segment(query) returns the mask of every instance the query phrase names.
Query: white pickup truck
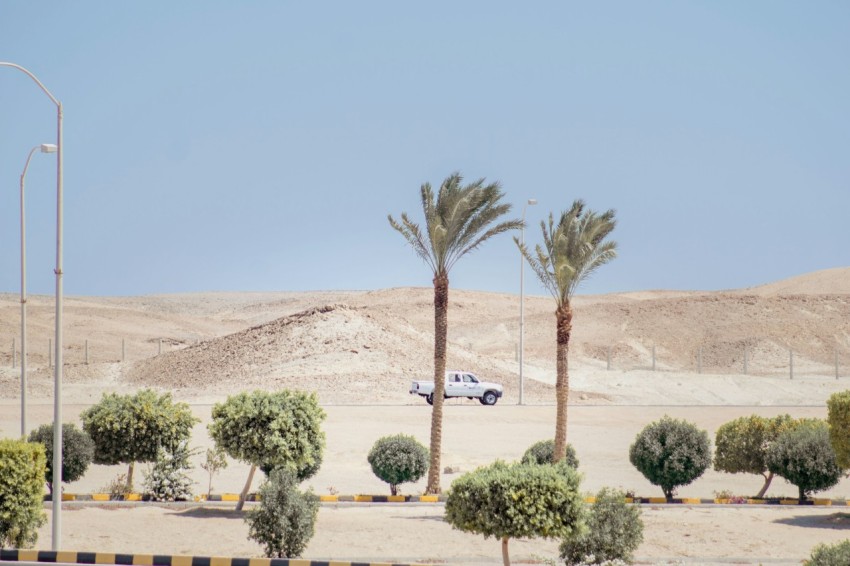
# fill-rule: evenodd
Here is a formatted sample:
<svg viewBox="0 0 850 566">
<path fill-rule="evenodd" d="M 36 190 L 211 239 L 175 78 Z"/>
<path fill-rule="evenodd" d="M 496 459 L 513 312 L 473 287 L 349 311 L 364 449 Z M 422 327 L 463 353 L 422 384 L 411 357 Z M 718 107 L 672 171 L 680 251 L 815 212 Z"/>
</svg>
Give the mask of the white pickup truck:
<svg viewBox="0 0 850 566">
<path fill-rule="evenodd" d="M 446 371 L 445 398 L 455 397 L 478 398 L 482 405 L 494 405 L 503 394 L 503 387 L 499 384 L 480 381 L 477 376 L 469 372 L 457 371 Z M 409 393 L 423 396 L 429 404 L 433 404 L 434 381 L 413 381 Z"/>
</svg>

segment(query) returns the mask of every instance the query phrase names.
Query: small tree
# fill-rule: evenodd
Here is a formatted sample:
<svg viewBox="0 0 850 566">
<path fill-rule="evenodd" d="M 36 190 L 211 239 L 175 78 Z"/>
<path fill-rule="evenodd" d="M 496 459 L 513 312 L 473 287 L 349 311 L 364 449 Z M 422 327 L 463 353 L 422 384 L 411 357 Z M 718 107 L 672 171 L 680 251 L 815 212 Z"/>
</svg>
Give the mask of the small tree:
<svg viewBox="0 0 850 566">
<path fill-rule="evenodd" d="M 228 464 L 225 451 L 217 446 L 214 448 L 208 448 L 206 451 L 206 456 L 205 461 L 200 464 L 201 468 L 205 470 L 209 476 L 207 495 L 208 500 L 212 491 L 212 482 L 214 475 L 226 468 Z"/>
<path fill-rule="evenodd" d="M 693 424 L 683 420 L 673 419 L 666 415 L 661 419 L 647 426 L 637 436 L 635 442 L 630 448 L 630 462 L 654 485 L 661 487 L 666 498 L 671 502 L 677 487 L 689 484 L 701 476 L 711 463 L 711 445 L 707 432 L 699 429 Z"/>
<path fill-rule="evenodd" d="M 836 461 L 835 453 L 830 442 L 828 426 L 826 422 L 815 419 L 808 419 L 797 427 L 782 433 L 767 451 L 767 465 L 770 470 L 798 487 L 800 503 L 805 501 L 810 493 L 829 489 L 838 483 L 842 475 L 842 471 Z"/>
<path fill-rule="evenodd" d="M 161 450 L 158 458 L 149 472 L 145 475 L 144 484 L 144 495 L 152 501 L 186 501 L 192 497 L 192 488 L 194 481 L 185 473 L 192 468 L 189 458 L 196 453 L 190 450 L 187 442 L 183 442 L 172 452 Z"/>
<path fill-rule="evenodd" d="M 187 403 L 174 403 L 171 393 L 158 394 L 152 390 L 146 389 L 131 395 L 104 394 L 100 402 L 81 413 L 83 428 L 91 437 L 95 444 L 94 463 L 112 465 L 123 463 L 128 464 L 127 485 L 132 490 L 134 462 L 152 462 L 156 460 L 160 450 L 174 451 L 180 443 L 189 440 L 192 428 L 199 420 L 192 415 Z"/>
<path fill-rule="evenodd" d="M 830 441 L 836 456 L 837 464 L 844 469 L 850 468 L 850 391 L 845 391 L 832 394 L 827 402 L 829 430 Z"/>
<path fill-rule="evenodd" d="M 83 477 L 93 459 L 94 453 L 94 443 L 88 434 L 78 428 L 75 424 L 66 423 L 62 424 L 62 470 L 61 479 L 63 483 L 71 483 Z M 45 478 L 49 491 L 53 494 L 53 478 L 52 461 L 54 428 L 52 423 L 43 425 L 30 433 L 28 441 L 42 444 L 45 448 L 46 460 L 46 471 Z"/>
<path fill-rule="evenodd" d="M 283 390 L 276 392 L 255 391 L 251 393 L 242 392 L 213 407 L 212 420 L 208 427 L 211 438 L 232 458 L 251 464 L 249 475 L 236 509 L 242 509 L 257 467 L 271 471 L 276 468 L 287 468 L 294 472 L 314 470 L 316 463 L 320 462 L 325 440 L 321 427 L 325 414 L 319 405 L 315 393 Z"/>
<path fill-rule="evenodd" d="M 583 529 L 583 501 L 578 489 L 580 477 L 575 469 L 564 464 L 545 465 L 498 462 L 466 474 L 454 481 L 446 502 L 445 520 L 457 529 L 500 539 L 502 543 L 502 555 L 505 566 L 510 564 L 508 544 L 511 538 L 564 538 Z"/>
<path fill-rule="evenodd" d="M 263 545 L 265 554 L 268 558 L 295 558 L 300 557 L 314 533 L 314 528 L 319 506 L 319 498 L 310 491 L 305 493 L 297 490 L 297 479 L 291 470 L 282 468 L 272 470 L 268 479 L 260 488 L 260 504 L 258 508 L 249 511 L 245 519 L 249 526 L 249 538 Z"/>
<path fill-rule="evenodd" d="M 620 560 L 631 564 L 633 560 L 633 554 L 643 540 L 643 524 L 639 507 L 626 504 L 624 492 L 603 487 L 597 494 L 587 516 L 587 531 L 567 537 L 560 546 L 561 557 L 567 565 L 603 564 L 609 561 Z"/>
<path fill-rule="evenodd" d="M 392 495 L 398 495 L 398 486 L 402 483 L 418 481 L 427 471 L 429 464 L 429 450 L 412 436 L 401 434 L 393 436 L 387 436 L 376 441 L 367 457 L 373 472 L 378 478 L 389 484 Z"/>
<path fill-rule="evenodd" d="M 540 441 L 530 446 L 523 455 L 521 462 L 535 464 L 548 464 L 553 463 L 555 443 L 553 439 Z M 571 444 L 566 444 L 566 454 L 564 460 L 567 465 L 577 469 L 579 465 L 579 461 L 574 448 Z"/>
<path fill-rule="evenodd" d="M 770 418 L 753 415 L 739 418 L 721 425 L 716 432 L 714 466 L 715 470 L 733 474 L 738 473 L 759 474 L 763 476 L 765 481 L 756 497 L 764 497 L 775 475 L 767 469 L 766 454 L 768 448 L 776 439 L 780 433 L 795 426 L 799 423 L 788 414 Z"/>
<path fill-rule="evenodd" d="M 43 500 L 46 460 L 43 444 L 29 443 L 22 440 L 5 440 L 0 440 L 0 547 L 31 548 L 37 542 L 38 529 L 47 521 L 42 507 Z"/>
<path fill-rule="evenodd" d="M 850 563 L 850 540 L 845 540 L 831 545 L 823 544 L 817 545 L 813 550 L 809 560 L 804 562 L 804 566 L 845 566 Z"/>
</svg>

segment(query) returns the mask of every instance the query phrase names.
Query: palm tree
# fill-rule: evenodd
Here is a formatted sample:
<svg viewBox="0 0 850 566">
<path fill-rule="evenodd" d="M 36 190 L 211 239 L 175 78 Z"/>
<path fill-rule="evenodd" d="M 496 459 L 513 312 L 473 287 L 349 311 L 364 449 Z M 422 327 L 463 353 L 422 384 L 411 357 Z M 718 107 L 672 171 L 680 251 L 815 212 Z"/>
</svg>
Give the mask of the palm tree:
<svg viewBox="0 0 850 566">
<path fill-rule="evenodd" d="M 556 300 L 556 397 L 557 413 L 553 461 L 557 462 L 565 457 L 567 442 L 567 405 L 569 390 L 568 353 L 573 314 L 571 298 L 579 285 L 600 267 L 616 257 L 616 242 L 606 239 L 615 227 L 614 210 L 609 210 L 601 214 L 586 209 L 583 200 L 576 200 L 568 211 L 563 212 L 557 224 L 550 212 L 548 224 L 541 222 L 544 246 L 537 245 L 533 256 L 526 246 L 514 238 L 521 252 L 541 281 Z"/>
<path fill-rule="evenodd" d="M 446 362 L 449 271 L 460 258 L 480 246 L 491 237 L 509 230 L 520 228 L 523 223 L 517 219 L 496 223 L 497 219 L 510 211 L 511 205 L 500 202 L 504 195 L 498 182 L 486 184 L 483 178 L 463 187 L 461 174 L 455 172 L 443 181 L 435 198 L 431 185 L 426 183 L 421 186 L 421 199 L 425 222 L 425 233 L 403 212 L 399 223 L 390 214 L 388 218 L 391 226 L 401 233 L 417 254 L 433 270 L 435 331 L 434 362 L 434 389 L 432 410 L 429 471 L 426 493 L 440 494 L 440 468 L 442 423 Z"/>
</svg>

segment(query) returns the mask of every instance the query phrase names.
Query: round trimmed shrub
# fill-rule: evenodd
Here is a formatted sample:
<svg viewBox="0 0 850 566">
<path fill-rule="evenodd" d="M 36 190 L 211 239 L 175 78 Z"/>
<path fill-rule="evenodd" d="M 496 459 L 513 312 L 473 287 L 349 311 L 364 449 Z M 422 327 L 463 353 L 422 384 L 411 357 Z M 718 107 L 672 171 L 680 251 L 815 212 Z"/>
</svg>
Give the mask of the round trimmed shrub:
<svg viewBox="0 0 850 566">
<path fill-rule="evenodd" d="M 560 546 L 560 555 L 567 565 L 603 564 L 617 560 L 630 564 L 633 560 L 633 554 L 643 540 L 643 523 L 640 516 L 640 509 L 636 506 L 625 503 L 625 492 L 605 487 L 597 493 L 595 501 L 590 508 L 586 520 L 588 529 L 577 535 L 567 537 Z"/>
<path fill-rule="evenodd" d="M 63 423 L 62 428 L 62 467 L 61 482 L 66 483 L 72 483 L 82 478 L 93 460 L 95 447 L 94 443 L 90 436 L 75 425 L 70 423 Z M 44 446 L 46 458 L 46 470 L 45 477 L 49 490 L 53 494 L 53 450 L 54 428 L 52 423 L 43 425 L 31 432 L 28 438 L 29 442 L 36 442 Z"/>
<path fill-rule="evenodd" d="M 298 480 L 291 470 L 284 468 L 277 468 L 272 470 L 268 479 L 260 488 L 260 506 L 249 511 L 245 519 L 249 526 L 249 538 L 264 546 L 265 555 L 270 558 L 297 558 L 302 554 L 313 535 L 319 507 L 319 498 L 310 491 L 301 493 L 297 488 Z"/>
<path fill-rule="evenodd" d="M 401 434 L 384 437 L 375 442 L 367 457 L 373 472 L 378 478 L 389 484 L 392 495 L 398 495 L 398 487 L 401 483 L 414 482 L 422 478 L 429 468 L 429 450 L 412 436 Z"/>
<path fill-rule="evenodd" d="M 702 475 L 711 463 L 711 445 L 707 432 L 699 429 L 692 423 L 682 420 L 674 419 L 666 415 L 661 419 L 647 426 L 637 436 L 635 442 L 630 448 L 630 462 L 654 485 L 661 487 L 668 501 L 672 500 L 678 487 L 689 484 Z"/>
<path fill-rule="evenodd" d="M 509 538 L 565 538 L 583 529 L 584 503 L 579 490 L 580 476 L 575 469 L 564 464 L 544 465 L 515 463 L 509 464 L 498 461 L 493 464 L 463 475 L 452 483 L 445 506 L 445 520 L 457 529 L 482 535 L 486 538 L 493 537 L 501 540 L 504 564 L 509 564 Z"/>
<path fill-rule="evenodd" d="M 830 440 L 835 453 L 838 465 L 845 469 L 850 467 L 850 391 L 845 391 L 832 394 L 827 402 Z"/>
<path fill-rule="evenodd" d="M 836 485 L 842 477 L 842 471 L 836 461 L 835 453 L 830 442 L 827 422 L 816 419 L 812 419 L 804 422 L 794 429 L 783 432 L 769 448 L 767 454 L 767 465 L 770 470 L 798 487 L 800 503 L 805 501 L 810 493 L 828 489 Z"/>
<path fill-rule="evenodd" d="M 540 441 L 530 446 L 523 455 L 521 462 L 540 465 L 553 463 L 554 445 L 554 439 Z M 579 465 L 579 461 L 574 448 L 571 444 L 567 444 L 566 449 L 565 463 L 570 466 L 577 469 Z"/>
</svg>

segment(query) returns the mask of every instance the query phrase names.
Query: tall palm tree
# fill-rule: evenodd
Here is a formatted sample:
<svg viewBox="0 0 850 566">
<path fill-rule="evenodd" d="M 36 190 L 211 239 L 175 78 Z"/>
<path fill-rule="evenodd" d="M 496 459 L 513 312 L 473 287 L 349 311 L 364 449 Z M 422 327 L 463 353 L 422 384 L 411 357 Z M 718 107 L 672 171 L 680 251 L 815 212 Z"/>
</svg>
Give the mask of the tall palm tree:
<svg viewBox="0 0 850 566">
<path fill-rule="evenodd" d="M 401 233 L 417 254 L 433 270 L 435 332 L 434 359 L 434 387 L 432 412 L 430 449 L 430 463 L 426 493 L 440 494 L 440 470 L 442 423 L 446 365 L 449 271 L 460 258 L 480 246 L 494 235 L 523 226 L 520 220 L 512 220 L 496 223 L 497 219 L 509 212 L 512 205 L 500 202 L 504 195 L 498 182 L 487 184 L 481 179 L 464 186 L 462 176 L 456 172 L 443 181 L 436 196 L 430 184 L 424 183 L 420 188 L 425 232 L 403 212 L 399 223 L 389 214 L 390 225 Z"/>
<path fill-rule="evenodd" d="M 549 214 L 548 227 L 545 221 L 541 222 L 544 246 L 537 245 L 533 256 L 526 246 L 514 238 L 521 252 L 541 281 L 556 300 L 556 397 L 557 413 L 553 461 L 557 462 L 565 457 L 567 442 L 567 405 L 569 390 L 568 354 L 573 314 L 571 298 L 579 285 L 600 267 L 616 257 L 616 241 L 606 240 L 615 227 L 614 210 L 609 210 L 601 214 L 586 209 L 583 200 L 575 200 L 569 210 L 562 213 L 556 226 L 552 213 Z"/>
</svg>

